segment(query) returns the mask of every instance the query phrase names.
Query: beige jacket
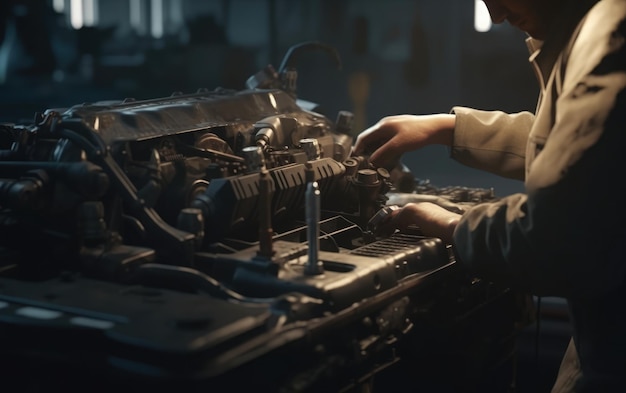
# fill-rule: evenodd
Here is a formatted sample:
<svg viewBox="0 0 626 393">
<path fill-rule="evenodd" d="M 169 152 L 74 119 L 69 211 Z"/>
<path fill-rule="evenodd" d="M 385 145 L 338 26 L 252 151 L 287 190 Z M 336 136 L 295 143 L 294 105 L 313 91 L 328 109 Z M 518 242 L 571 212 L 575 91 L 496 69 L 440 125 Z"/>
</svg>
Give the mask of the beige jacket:
<svg viewBox="0 0 626 393">
<path fill-rule="evenodd" d="M 494 203 L 478 205 L 465 214 L 454 233 L 454 249 L 460 262 L 469 268 L 533 294 L 566 297 L 569 304 L 575 343 L 562 367 L 555 391 L 615 391 L 616 385 L 626 389 L 626 174 L 626 0 L 566 0 L 562 16 L 544 43 L 528 39 L 532 54 L 530 58 L 542 88 L 536 113 L 509 114 L 458 107 L 453 109 L 457 119 L 451 156 L 466 165 L 525 181 L 525 193 L 508 196 Z"/>
</svg>

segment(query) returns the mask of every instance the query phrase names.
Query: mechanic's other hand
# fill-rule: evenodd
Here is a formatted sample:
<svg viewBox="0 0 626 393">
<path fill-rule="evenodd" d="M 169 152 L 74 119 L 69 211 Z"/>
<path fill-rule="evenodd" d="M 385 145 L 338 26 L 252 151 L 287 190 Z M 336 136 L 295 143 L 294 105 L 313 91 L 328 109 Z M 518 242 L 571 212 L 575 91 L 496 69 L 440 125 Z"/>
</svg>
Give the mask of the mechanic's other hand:
<svg viewBox="0 0 626 393">
<path fill-rule="evenodd" d="M 411 203 L 407 204 L 400 209 L 393 211 L 385 222 L 381 224 L 379 228 L 381 233 L 392 233 L 397 229 L 401 231 L 406 230 L 410 225 L 415 225 L 419 227 L 424 236 L 441 238 L 446 243 L 451 244 L 454 231 L 461 217 L 460 214 L 454 213 L 433 203 L 427 202 Z"/>
<path fill-rule="evenodd" d="M 421 148 L 428 145 L 435 144 L 451 145 L 455 121 L 455 116 L 451 114 L 437 114 L 433 115 L 399 115 L 384 117 L 375 124 L 359 134 L 354 145 L 353 154 L 358 155 L 369 154 L 370 163 L 376 167 L 383 167 L 389 169 L 395 165 L 404 153 Z"/>
</svg>

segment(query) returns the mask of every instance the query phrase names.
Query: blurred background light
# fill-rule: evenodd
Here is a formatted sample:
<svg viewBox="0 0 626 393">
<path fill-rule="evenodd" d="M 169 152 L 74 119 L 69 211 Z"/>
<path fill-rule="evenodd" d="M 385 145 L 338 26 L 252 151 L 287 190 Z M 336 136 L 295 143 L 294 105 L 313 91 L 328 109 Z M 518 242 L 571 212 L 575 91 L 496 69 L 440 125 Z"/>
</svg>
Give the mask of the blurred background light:
<svg viewBox="0 0 626 393">
<path fill-rule="evenodd" d="M 478 32 L 488 32 L 491 28 L 492 24 L 490 15 L 488 10 L 483 0 L 475 0 L 474 25 L 475 30 Z"/>
</svg>

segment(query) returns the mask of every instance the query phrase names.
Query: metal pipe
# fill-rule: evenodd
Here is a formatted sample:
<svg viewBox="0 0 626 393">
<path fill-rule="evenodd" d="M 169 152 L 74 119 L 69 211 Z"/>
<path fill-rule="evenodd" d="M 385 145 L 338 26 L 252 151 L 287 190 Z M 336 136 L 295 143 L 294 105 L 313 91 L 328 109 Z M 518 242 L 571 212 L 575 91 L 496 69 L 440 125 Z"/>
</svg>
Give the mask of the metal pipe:
<svg viewBox="0 0 626 393">
<path fill-rule="evenodd" d="M 319 226 L 320 218 L 320 192 L 318 184 L 314 178 L 314 172 L 311 164 L 307 162 L 306 169 L 306 174 L 307 186 L 305 196 L 305 205 L 307 230 L 308 250 L 308 260 L 304 272 L 307 275 L 319 275 L 324 273 L 323 263 L 319 259 L 319 234 L 320 230 Z"/>
<path fill-rule="evenodd" d="M 259 248 L 258 255 L 267 259 L 271 259 L 274 254 L 273 245 L 273 231 L 271 223 L 271 180 L 269 173 L 266 169 L 262 169 L 260 173 L 259 188 Z"/>
</svg>

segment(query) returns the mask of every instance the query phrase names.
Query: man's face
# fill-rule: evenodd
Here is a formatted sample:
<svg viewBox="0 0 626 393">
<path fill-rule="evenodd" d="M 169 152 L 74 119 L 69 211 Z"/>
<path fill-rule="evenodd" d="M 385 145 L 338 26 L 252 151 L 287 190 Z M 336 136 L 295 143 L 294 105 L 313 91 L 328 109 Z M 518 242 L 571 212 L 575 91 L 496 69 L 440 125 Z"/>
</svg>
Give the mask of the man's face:
<svg viewBox="0 0 626 393">
<path fill-rule="evenodd" d="M 506 20 L 512 25 L 527 33 L 534 38 L 543 39 L 553 18 L 562 2 L 562 0 L 483 0 L 489 10 L 493 23 L 502 23 Z"/>
</svg>

